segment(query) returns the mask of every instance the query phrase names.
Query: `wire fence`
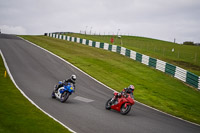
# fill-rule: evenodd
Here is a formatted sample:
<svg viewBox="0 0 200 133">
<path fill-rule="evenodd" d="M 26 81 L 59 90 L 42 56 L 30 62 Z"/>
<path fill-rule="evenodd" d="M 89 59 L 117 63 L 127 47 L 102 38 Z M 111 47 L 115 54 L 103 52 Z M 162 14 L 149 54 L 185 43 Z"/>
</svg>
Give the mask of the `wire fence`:
<svg viewBox="0 0 200 133">
<path fill-rule="evenodd" d="M 134 38 L 129 37 L 127 33 L 126 37 L 121 35 L 117 35 L 118 33 L 111 32 L 105 33 L 107 32 L 102 33 L 98 33 L 90 31 L 80 31 L 80 34 L 85 35 L 86 40 L 87 39 L 92 38 L 92 39 L 97 41 L 101 40 L 101 41 L 115 45 L 118 45 L 129 48 L 138 52 L 144 53 L 148 55 L 148 54 L 152 56 L 156 55 L 156 58 L 164 58 L 172 60 L 176 62 L 178 63 L 176 64 L 187 62 L 190 64 L 196 65 L 200 67 L 200 46 L 190 46 L 179 44 L 174 44 L 171 42 L 165 42 L 167 43 L 171 43 L 170 45 L 168 44 L 163 44 L 163 42 L 159 44 L 160 43 L 155 44 L 155 43 L 157 40 L 152 41 L 152 42 L 146 39 L 147 40 L 142 40 L 140 36 L 140 40 L 134 40 Z M 111 38 L 113 38 L 113 43 L 111 43 Z M 87 36 L 87 35 L 91 35 L 92 36 Z"/>
</svg>

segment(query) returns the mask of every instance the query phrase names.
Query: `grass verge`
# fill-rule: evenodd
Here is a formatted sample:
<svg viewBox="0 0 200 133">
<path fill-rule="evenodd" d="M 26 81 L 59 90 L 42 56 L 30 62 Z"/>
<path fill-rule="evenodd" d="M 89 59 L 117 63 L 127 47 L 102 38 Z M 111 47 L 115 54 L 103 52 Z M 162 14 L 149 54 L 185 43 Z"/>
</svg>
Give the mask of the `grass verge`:
<svg viewBox="0 0 200 133">
<path fill-rule="evenodd" d="M 198 75 L 200 75 L 200 46 L 194 46 L 182 45 L 170 42 L 159 40 L 149 38 L 132 36 L 123 36 L 120 38 L 114 36 L 92 35 L 86 35 L 73 33 L 69 33 L 66 35 L 70 36 L 84 38 L 90 40 L 110 43 L 110 41 L 111 37 L 115 39 L 114 44 L 117 45 L 122 46 L 140 53 L 159 59 L 175 65 L 183 68 Z M 172 53 L 172 49 L 174 50 Z"/>
<path fill-rule="evenodd" d="M 53 133 L 57 132 L 62 133 L 70 132 L 65 128 L 61 125 L 46 115 L 28 101 L 19 91 L 15 86 L 10 79 L 8 75 L 4 77 L 5 70 L 6 70 L 3 64 L 2 58 L 0 56 L 0 133 L 14 133 L 12 132 L 19 133 Z"/>
<path fill-rule="evenodd" d="M 195 122 L 200 124 L 200 92 L 195 89 L 191 88 L 187 86 L 182 82 L 166 74 L 151 68 L 138 62 L 124 56 L 108 51 L 84 45 L 66 41 L 43 36 L 21 36 L 24 38 L 54 53 L 75 65 L 93 77 L 112 88 L 119 91 L 131 84 L 134 84 L 136 88 L 135 93 L 135 97 L 138 101 L 163 111 L 190 121 Z"/>
</svg>

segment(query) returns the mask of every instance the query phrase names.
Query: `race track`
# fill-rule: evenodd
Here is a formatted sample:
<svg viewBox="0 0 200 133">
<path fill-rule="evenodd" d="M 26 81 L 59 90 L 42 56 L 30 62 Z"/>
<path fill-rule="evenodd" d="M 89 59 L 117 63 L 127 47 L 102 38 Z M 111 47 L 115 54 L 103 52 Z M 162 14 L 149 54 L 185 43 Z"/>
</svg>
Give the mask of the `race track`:
<svg viewBox="0 0 200 133">
<path fill-rule="evenodd" d="M 112 97 L 112 91 L 67 63 L 47 52 L 13 35 L 0 34 L 0 50 L 2 51 L 11 73 L 16 83 L 27 96 L 38 105 L 38 106 L 61 122 L 69 127 L 76 132 L 83 133 L 158 133 L 200 133 L 200 126 L 195 125 L 175 118 L 149 108 L 138 103 L 135 104 L 129 114 L 125 116 L 115 111 L 111 111 L 105 110 L 105 104 L 108 99 Z M 51 93 L 55 84 L 60 80 L 70 77 L 71 74 L 76 74 L 77 76 L 76 92 L 70 96 L 66 103 L 62 103 L 57 100 L 51 98 Z"/>
</svg>

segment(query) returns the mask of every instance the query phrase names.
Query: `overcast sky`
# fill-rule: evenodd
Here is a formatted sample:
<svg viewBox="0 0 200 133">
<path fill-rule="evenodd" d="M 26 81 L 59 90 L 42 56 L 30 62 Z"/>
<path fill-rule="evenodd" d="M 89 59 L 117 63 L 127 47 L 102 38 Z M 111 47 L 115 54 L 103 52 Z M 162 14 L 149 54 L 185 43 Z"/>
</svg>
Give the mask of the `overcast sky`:
<svg viewBox="0 0 200 133">
<path fill-rule="evenodd" d="M 0 28 L 2 33 L 21 34 L 36 35 L 40 35 L 46 32 L 66 31 L 73 32 L 87 31 L 87 33 L 105 34 L 120 34 L 149 37 L 173 42 L 175 37 L 177 42 L 181 43 L 187 41 L 200 42 L 200 0 L 0 0 Z"/>
</svg>

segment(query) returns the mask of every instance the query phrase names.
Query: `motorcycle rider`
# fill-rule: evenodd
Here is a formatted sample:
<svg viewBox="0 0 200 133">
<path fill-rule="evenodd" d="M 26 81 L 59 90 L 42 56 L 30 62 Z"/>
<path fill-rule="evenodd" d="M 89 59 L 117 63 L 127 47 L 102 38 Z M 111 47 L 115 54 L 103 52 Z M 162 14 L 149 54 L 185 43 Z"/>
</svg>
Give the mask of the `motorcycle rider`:
<svg viewBox="0 0 200 133">
<path fill-rule="evenodd" d="M 112 98 L 111 103 L 114 103 L 119 100 L 117 99 L 119 98 L 123 95 L 127 93 L 131 95 L 133 95 L 133 94 L 135 87 L 132 85 L 128 86 L 130 87 L 125 88 L 119 93 Z M 134 99 L 134 96 L 133 97 Z"/>
<path fill-rule="evenodd" d="M 56 85 L 55 87 L 55 91 L 56 93 L 59 88 L 65 86 L 63 85 L 68 85 L 68 83 L 72 83 L 74 87 L 74 93 L 75 91 L 75 87 L 76 75 L 73 74 L 73 76 L 72 74 L 70 78 L 63 81 L 62 84 Z"/>
</svg>

